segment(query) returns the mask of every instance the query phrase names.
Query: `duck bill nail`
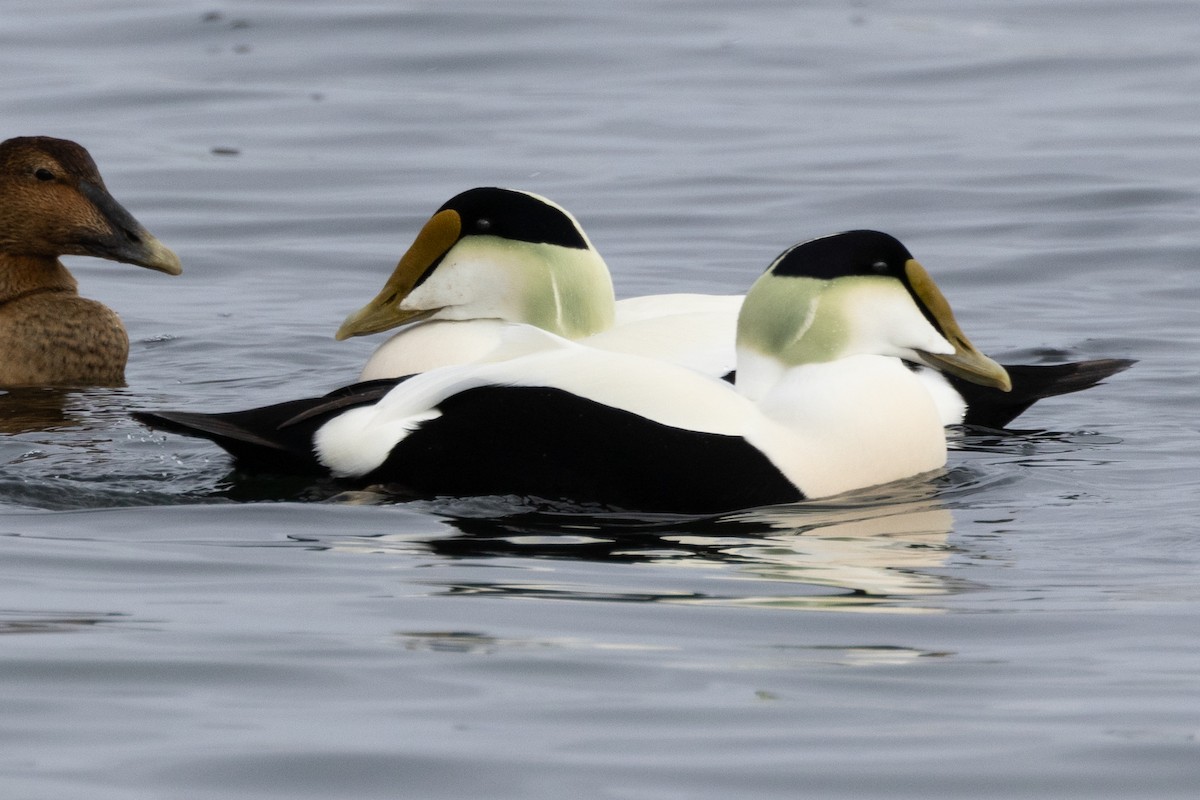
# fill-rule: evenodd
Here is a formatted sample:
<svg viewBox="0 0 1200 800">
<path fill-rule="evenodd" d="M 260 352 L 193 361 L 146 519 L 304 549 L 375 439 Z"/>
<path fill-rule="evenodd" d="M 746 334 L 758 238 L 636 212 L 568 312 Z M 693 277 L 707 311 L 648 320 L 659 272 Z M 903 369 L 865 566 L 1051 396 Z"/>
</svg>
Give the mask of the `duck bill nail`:
<svg viewBox="0 0 1200 800">
<path fill-rule="evenodd" d="M 335 335 L 336 341 L 343 341 L 351 337 L 369 335 L 385 331 L 429 316 L 435 311 L 429 310 L 399 310 L 390 303 L 373 302 L 350 315 L 339 328 Z"/>
<path fill-rule="evenodd" d="M 1005 368 L 989 357 L 972 348 L 968 349 L 959 349 L 956 342 L 956 351 L 950 355 L 922 353 L 923 358 L 929 365 L 976 384 L 992 387 L 1006 392 L 1011 390 L 1011 380 Z"/>
<path fill-rule="evenodd" d="M 142 234 L 143 240 L 142 255 L 138 256 L 136 260 L 131 259 L 131 263 L 171 275 L 179 275 L 183 271 L 179 257 L 157 239 L 143 230 Z"/>
</svg>

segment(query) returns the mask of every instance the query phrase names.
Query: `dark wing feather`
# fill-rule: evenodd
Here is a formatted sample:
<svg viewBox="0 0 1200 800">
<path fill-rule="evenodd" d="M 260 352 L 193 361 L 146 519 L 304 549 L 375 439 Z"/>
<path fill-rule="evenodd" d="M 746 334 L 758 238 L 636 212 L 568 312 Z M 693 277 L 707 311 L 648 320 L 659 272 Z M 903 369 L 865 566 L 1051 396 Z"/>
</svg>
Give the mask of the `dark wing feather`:
<svg viewBox="0 0 1200 800">
<path fill-rule="evenodd" d="M 561 390 L 542 387 L 483 386 L 459 392 L 438 404 L 440 415 L 417 426 L 393 448 L 385 463 L 369 474 L 350 479 L 362 484 L 388 483 L 415 496 L 470 496 L 515 494 L 636 509 L 702 513 L 802 500 L 803 496 L 763 454 L 740 438 L 675 428 Z M 398 381 L 349 387 L 324 396 L 231 413 L 137 412 L 134 417 L 153 427 L 211 440 L 234 455 L 240 468 L 255 471 L 326 476 L 329 471 L 315 459 L 312 447 L 313 434 L 332 417 L 354 406 L 374 403 Z"/>
</svg>

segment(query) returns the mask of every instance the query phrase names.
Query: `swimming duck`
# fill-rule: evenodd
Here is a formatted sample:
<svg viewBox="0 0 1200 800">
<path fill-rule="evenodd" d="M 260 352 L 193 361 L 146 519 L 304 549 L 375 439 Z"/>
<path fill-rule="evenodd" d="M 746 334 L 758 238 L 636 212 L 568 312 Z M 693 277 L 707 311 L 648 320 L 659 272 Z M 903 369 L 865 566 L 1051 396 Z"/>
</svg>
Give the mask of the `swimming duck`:
<svg viewBox="0 0 1200 800">
<path fill-rule="evenodd" d="M 46 137 L 19 137 L 0 142 L 0 386 L 122 386 L 129 347 L 128 334 L 116 313 L 99 302 L 79 297 L 76 280 L 59 260 L 61 255 L 86 255 L 138 265 L 177 276 L 182 271 L 178 257 L 153 236 L 109 194 L 90 154 L 76 142 Z"/>
<path fill-rule="evenodd" d="M 375 299 L 347 318 L 335 335 L 338 340 L 404 327 L 371 355 L 359 380 L 399 377 L 446 365 L 493 357 L 507 323 L 525 323 L 602 349 L 640 354 L 691 366 L 713 374 L 725 374 L 733 368 L 736 319 L 742 297 L 695 294 L 667 294 L 616 301 L 608 267 L 575 218 L 558 204 L 530 192 L 484 186 L 466 191 L 448 200 L 425 224 Z"/>
<path fill-rule="evenodd" d="M 950 306 L 923 268 L 897 239 L 876 231 L 852 231 L 795 245 L 777 258 L 747 294 L 738 319 L 736 385 L 673 363 L 586 346 L 529 325 L 509 325 L 501 337 L 512 358 L 438 368 L 406 379 L 361 383 L 322 397 L 246 411 L 212 415 L 182 412 L 140 413 L 134 416 L 152 426 L 212 440 L 230 452 L 244 469 L 312 473 L 358 484 L 390 484 L 420 496 L 529 495 L 648 511 L 711 512 L 828 496 L 936 470 L 947 460 L 944 427 L 932 397 L 905 361 L 926 363 L 982 385 L 1008 389 L 1006 370 L 974 348 L 955 322 Z"/>
<path fill-rule="evenodd" d="M 715 376 L 732 377 L 736 321 L 742 301 L 741 295 L 668 294 L 615 300 L 609 270 L 575 218 L 558 204 L 532 193 L 484 186 L 463 192 L 446 202 L 424 226 L 376 298 L 347 318 L 336 334 L 338 340 L 404 327 L 376 350 L 361 371 L 360 381 L 400 377 L 442 366 L 495 359 L 508 322 L 528 323 L 593 347 L 671 361 Z M 1014 388 L 1009 392 L 974 384 L 938 369 L 916 368 L 937 401 L 944 423 L 1002 428 L 1037 400 L 1085 389 L 1135 363 L 1126 359 L 1103 359 L 1065 364 L 1009 366 Z"/>
</svg>

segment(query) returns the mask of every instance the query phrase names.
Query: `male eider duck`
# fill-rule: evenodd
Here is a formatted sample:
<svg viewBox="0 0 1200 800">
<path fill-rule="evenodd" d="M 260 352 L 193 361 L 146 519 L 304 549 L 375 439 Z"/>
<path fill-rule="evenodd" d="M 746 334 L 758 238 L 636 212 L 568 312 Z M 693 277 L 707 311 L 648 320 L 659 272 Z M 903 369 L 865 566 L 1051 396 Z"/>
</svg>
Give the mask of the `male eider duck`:
<svg viewBox="0 0 1200 800">
<path fill-rule="evenodd" d="M 410 375 L 443 366 L 498 358 L 506 322 L 526 323 L 600 349 L 636 354 L 685 365 L 714 376 L 728 377 L 735 363 L 734 336 L 742 297 L 695 294 L 652 295 L 615 301 L 609 269 L 574 217 L 559 205 L 529 192 L 486 187 L 467 190 L 448 201 L 428 220 L 376 298 L 344 321 L 335 338 L 340 340 L 405 326 L 375 351 L 360 374 L 362 381 Z M 944 423 L 1002 428 L 1038 400 L 1087 388 L 1134 363 L 1128 360 L 1104 359 L 1065 364 L 1008 366 L 1014 385 L 1011 393 L 973 384 L 937 368 L 919 371 L 938 403 Z"/>
<path fill-rule="evenodd" d="M 71 141 L 45 137 L 22 137 L 0 142 L 0 386 L 122 386 L 129 345 L 127 333 L 117 314 L 102 304 L 79 296 L 75 279 L 58 259 L 63 255 L 86 255 L 138 265 L 177 276 L 181 271 L 180 261 L 109 194 L 90 154 L 81 146 Z"/>
<path fill-rule="evenodd" d="M 530 354 L 504 360 L 444 367 L 398 381 L 358 384 L 326 396 L 247 411 L 212 415 L 181 412 L 141 413 L 136 416 L 151 426 L 211 439 L 233 454 L 243 469 L 313 473 L 360 485 L 386 484 L 419 496 L 525 495 L 646 511 L 706 513 L 829 496 L 937 470 L 946 460 L 945 432 L 933 398 L 905 361 L 933 364 L 967 380 L 1005 390 L 1009 380 L 1003 368 L 976 350 L 959 328 L 943 295 L 907 249 L 890 235 L 873 231 L 852 231 L 797 244 L 778 257 L 747 294 L 738 320 L 736 385 L 676 364 L 584 346 L 530 326 L 510 325 L 503 337 Z"/>
<path fill-rule="evenodd" d="M 733 343 L 741 295 L 667 294 L 616 301 L 609 269 L 575 218 L 566 209 L 539 195 L 508 189 L 484 187 L 468 190 L 450 199 L 427 221 L 375 299 L 347 318 L 335 335 L 338 340 L 404 327 L 375 351 L 360 374 L 360 380 L 401 377 L 441 366 L 493 358 L 506 323 L 523 323 L 599 348 L 642 355 L 683 364 L 711 374 L 728 374 L 734 363 Z"/>
</svg>

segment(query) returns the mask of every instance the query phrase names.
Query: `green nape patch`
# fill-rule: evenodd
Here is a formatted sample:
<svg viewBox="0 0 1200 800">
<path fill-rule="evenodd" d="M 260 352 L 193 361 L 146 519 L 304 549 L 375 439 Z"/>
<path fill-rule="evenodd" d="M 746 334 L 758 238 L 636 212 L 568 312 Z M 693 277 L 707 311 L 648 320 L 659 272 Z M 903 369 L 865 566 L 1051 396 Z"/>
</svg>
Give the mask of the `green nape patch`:
<svg viewBox="0 0 1200 800">
<path fill-rule="evenodd" d="M 856 300 L 862 297 L 864 290 L 879 290 L 895 280 L 880 276 L 851 276 L 828 280 L 807 277 L 779 276 L 767 272 L 753 285 L 744 302 L 738 324 L 738 344 L 775 358 L 789 366 L 830 361 L 844 355 L 853 338 L 854 326 L 852 315 Z"/>
<path fill-rule="evenodd" d="M 527 323 L 570 339 L 578 339 L 605 331 L 613 325 L 615 310 L 615 298 L 611 278 L 604 263 L 595 252 L 538 243 L 537 248 L 553 255 L 549 258 L 530 259 L 521 280 L 523 297 L 522 308 Z M 525 246 L 517 243 L 509 246 Z"/>
</svg>

